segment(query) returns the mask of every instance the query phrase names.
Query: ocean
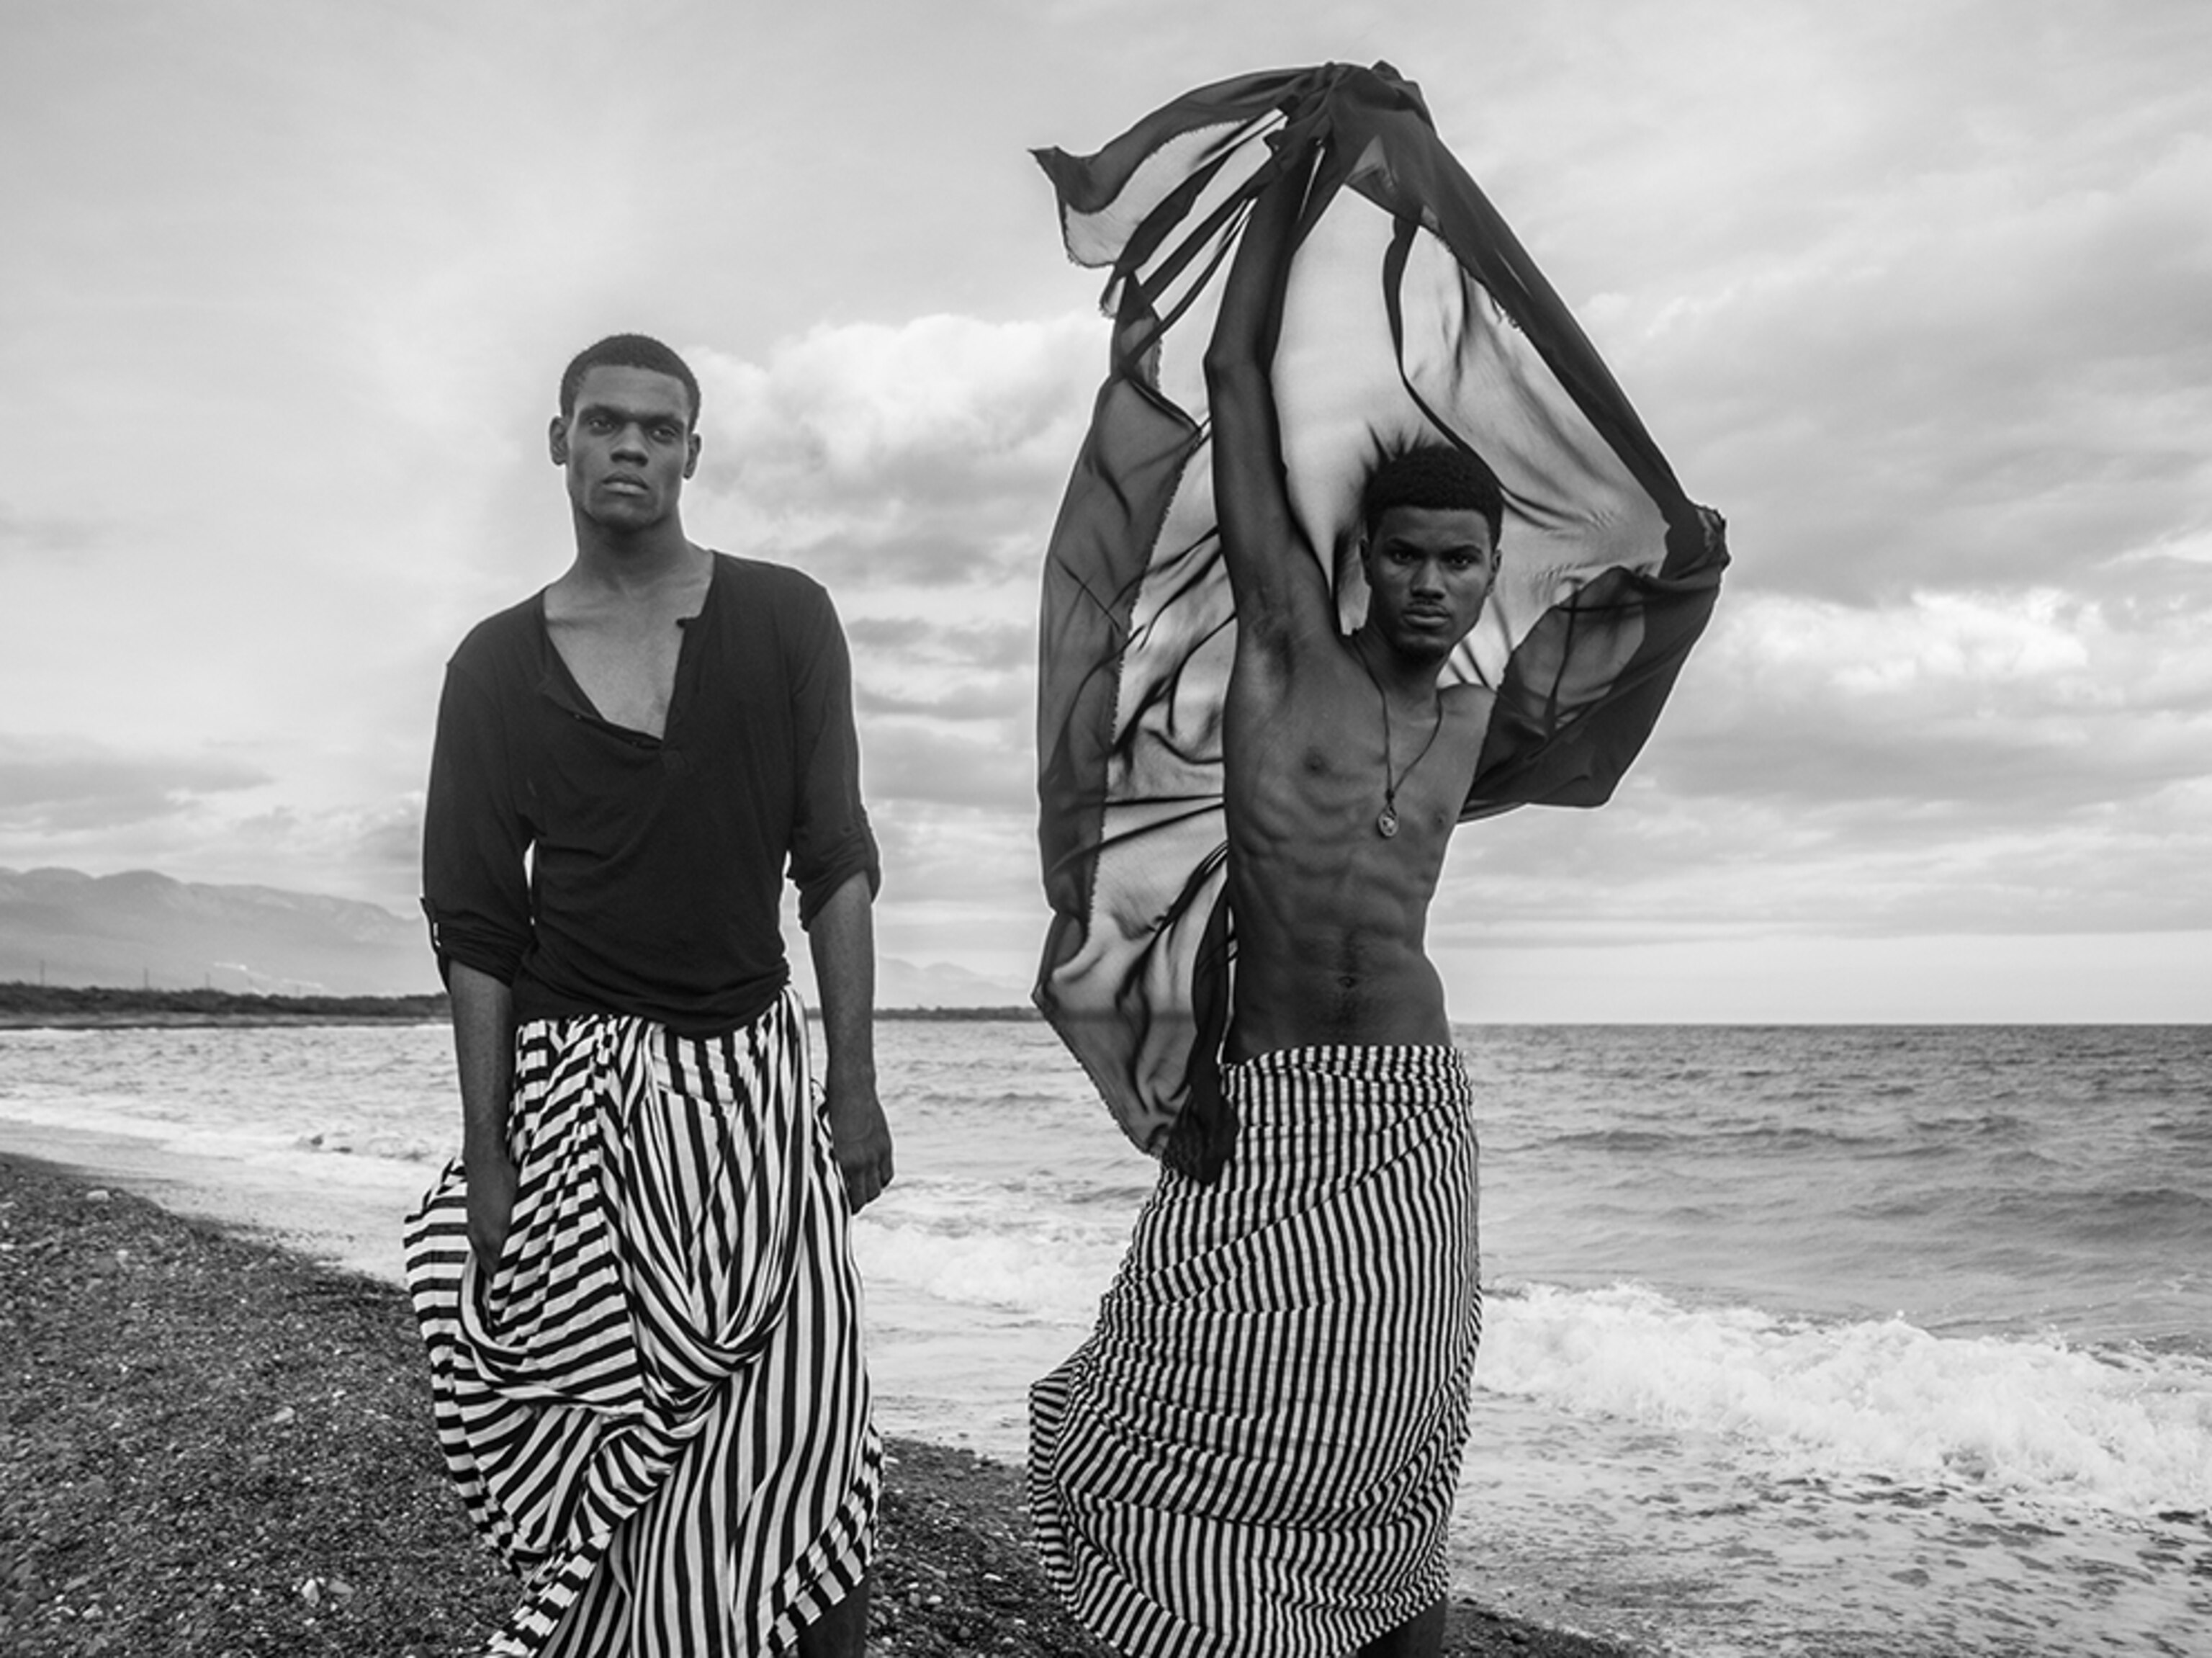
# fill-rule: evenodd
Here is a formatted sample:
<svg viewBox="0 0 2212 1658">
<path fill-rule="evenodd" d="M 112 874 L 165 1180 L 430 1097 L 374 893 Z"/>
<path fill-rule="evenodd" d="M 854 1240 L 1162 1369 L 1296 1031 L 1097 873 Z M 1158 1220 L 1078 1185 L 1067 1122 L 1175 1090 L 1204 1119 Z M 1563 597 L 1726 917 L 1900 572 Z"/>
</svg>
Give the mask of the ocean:
<svg viewBox="0 0 2212 1658">
<path fill-rule="evenodd" d="M 2173 1027 L 1468 1027 L 1460 1031 L 1481 1099 L 1487 1328 L 1452 1540 L 1457 1584 L 1494 1606 L 1683 1657 L 2212 1653 L 2212 1026 Z M 1080 1341 L 1152 1179 L 1048 1030 L 1038 1022 L 884 1022 L 878 1056 L 898 1146 L 898 1184 L 857 1223 L 884 1427 L 1019 1460 L 1026 1385 Z M 421 1188 L 458 1143 L 447 1031 L 429 1027 L 0 1032 L 0 1147 L 14 1121 L 102 1131 L 180 1155 L 216 1155 L 265 1187 L 383 1195 Z"/>
</svg>

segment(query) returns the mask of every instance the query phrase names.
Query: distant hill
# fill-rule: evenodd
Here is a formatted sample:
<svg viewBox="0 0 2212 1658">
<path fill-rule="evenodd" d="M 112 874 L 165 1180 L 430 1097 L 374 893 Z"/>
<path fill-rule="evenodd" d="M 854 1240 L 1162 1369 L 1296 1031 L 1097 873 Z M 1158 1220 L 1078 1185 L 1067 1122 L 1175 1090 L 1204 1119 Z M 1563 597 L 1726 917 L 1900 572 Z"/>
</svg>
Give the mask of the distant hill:
<svg viewBox="0 0 2212 1658">
<path fill-rule="evenodd" d="M 442 994 L 422 921 L 377 905 L 259 886 L 186 883 L 149 870 L 102 876 L 51 867 L 22 872 L 0 868 L 0 979 L 32 985 L 132 987 L 155 991 L 210 991 L 264 997 L 400 997 Z M 886 1009 L 969 1009 L 1026 1007 L 1026 985 L 994 980 L 949 963 L 915 964 L 885 956 L 877 963 L 877 1005 Z M 803 944 L 793 939 L 794 971 L 811 1002 L 811 967 Z"/>
<path fill-rule="evenodd" d="M 441 988 L 422 921 L 374 904 L 258 886 L 187 883 L 143 869 L 102 877 L 50 867 L 21 872 L 0 868 L 0 978 L 54 984 L 106 984 L 301 996 L 402 996 L 435 992 Z"/>
<path fill-rule="evenodd" d="M 231 993 L 205 989 L 167 991 L 131 987 L 61 986 L 0 981 L 0 1029 L 22 1027 L 445 1022 L 451 1014 L 445 994 L 394 997 L 308 997 Z M 895 1007 L 877 1009 L 878 1021 L 1019 1021 L 1041 1018 L 1034 1008 L 1025 1004 L 990 1007 Z"/>
<path fill-rule="evenodd" d="M 938 1009 L 954 1015 L 983 1012 L 1027 1017 L 1031 1012 L 1026 984 L 995 981 L 949 963 L 938 962 L 921 965 L 884 955 L 876 963 L 876 1006 L 879 1011 L 899 1010 L 918 1013 Z M 804 946 L 794 947 L 794 974 L 810 1006 L 819 1004 Z"/>
</svg>

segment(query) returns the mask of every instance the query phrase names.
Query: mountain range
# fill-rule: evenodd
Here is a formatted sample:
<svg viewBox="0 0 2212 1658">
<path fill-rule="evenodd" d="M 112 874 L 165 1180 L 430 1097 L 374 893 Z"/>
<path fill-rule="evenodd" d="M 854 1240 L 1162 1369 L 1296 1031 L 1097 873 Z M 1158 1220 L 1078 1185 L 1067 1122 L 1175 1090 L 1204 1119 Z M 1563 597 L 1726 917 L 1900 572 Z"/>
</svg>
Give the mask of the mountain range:
<svg viewBox="0 0 2212 1658">
<path fill-rule="evenodd" d="M 435 992 L 441 988 L 422 920 L 371 903 L 260 886 L 187 883 L 149 869 L 98 876 L 57 867 L 20 871 L 0 868 L 0 981 L 216 990 L 282 995 L 391 996 Z M 1025 991 L 943 962 L 922 966 L 884 957 L 878 961 L 878 1005 L 885 1009 L 1014 1006 L 1026 1002 Z M 796 966 L 806 978 L 802 948 Z"/>
</svg>

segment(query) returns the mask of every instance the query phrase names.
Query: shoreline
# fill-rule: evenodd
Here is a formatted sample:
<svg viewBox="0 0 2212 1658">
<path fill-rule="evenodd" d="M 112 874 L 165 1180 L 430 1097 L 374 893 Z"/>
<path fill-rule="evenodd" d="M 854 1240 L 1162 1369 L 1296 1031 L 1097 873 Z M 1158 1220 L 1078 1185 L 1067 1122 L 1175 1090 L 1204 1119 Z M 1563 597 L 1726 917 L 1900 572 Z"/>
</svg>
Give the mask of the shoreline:
<svg viewBox="0 0 2212 1658">
<path fill-rule="evenodd" d="M 382 1654 L 422 1658 L 474 1649 L 512 1605 L 511 1579 L 475 1545 L 434 1450 L 425 1368 L 404 1294 L 387 1280 L 313 1260 L 279 1228 L 253 1218 L 209 1219 L 174 1213 L 157 1169 L 104 1167 L 95 1138 L 54 1132 L 42 1149 L 0 1148 L 0 1358 L 16 1401 L 0 1447 L 0 1643 L 21 1658 L 210 1654 Z M 1110 1658 L 1060 1612 L 1030 1546 L 1017 1467 L 963 1450 L 887 1435 L 886 1495 L 879 1528 L 869 1650 L 885 1658 L 945 1658 L 988 1652 L 1023 1658 Z M 1449 1658 L 1628 1658 L 1625 1648 L 1508 1618 L 1469 1600 L 1454 1600 L 1444 1649 Z"/>
<path fill-rule="evenodd" d="M 0 1030 L 43 1030 L 450 1024 L 450 1004 L 443 990 L 396 996 L 338 996 L 223 991 L 212 989 L 57 985 L 0 981 Z M 889 1021 L 957 1022 L 1033 1021 L 1043 1017 L 1033 1005 L 1022 1003 L 984 1006 L 910 1006 L 876 1009 L 873 1018 Z"/>
<path fill-rule="evenodd" d="M 26 1031 L 398 1026 L 449 1023 L 444 1015 L 373 1014 L 337 1015 L 283 1013 L 222 1013 L 161 1012 L 52 1014 L 27 1014 L 0 1011 L 0 1031 Z"/>
</svg>

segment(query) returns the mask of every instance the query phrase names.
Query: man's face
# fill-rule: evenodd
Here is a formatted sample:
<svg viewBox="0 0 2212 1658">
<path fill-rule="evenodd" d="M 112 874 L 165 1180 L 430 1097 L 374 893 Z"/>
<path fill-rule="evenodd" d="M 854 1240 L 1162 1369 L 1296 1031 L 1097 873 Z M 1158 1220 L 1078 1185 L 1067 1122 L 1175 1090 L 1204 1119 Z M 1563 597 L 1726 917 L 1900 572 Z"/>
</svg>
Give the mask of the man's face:
<svg viewBox="0 0 2212 1658">
<path fill-rule="evenodd" d="M 571 414 L 554 419 L 549 435 L 552 460 L 566 470 L 568 494 L 578 510 L 611 530 L 638 530 L 662 521 L 673 512 L 699 454 L 699 437 L 690 428 L 689 399 L 683 383 L 669 375 L 637 368 L 596 365 L 586 370 L 579 385 Z"/>
<path fill-rule="evenodd" d="M 1492 588 L 1497 569 L 1497 552 L 1486 519 L 1472 509 L 1438 509 L 1399 506 L 1383 511 L 1363 552 L 1363 563 L 1370 590 L 1368 623 L 1394 650 L 1419 660 L 1442 660 L 1474 629 Z"/>
</svg>

